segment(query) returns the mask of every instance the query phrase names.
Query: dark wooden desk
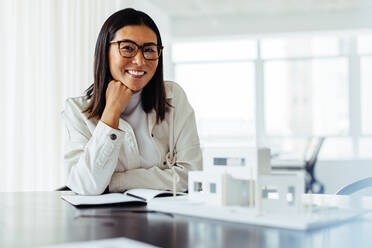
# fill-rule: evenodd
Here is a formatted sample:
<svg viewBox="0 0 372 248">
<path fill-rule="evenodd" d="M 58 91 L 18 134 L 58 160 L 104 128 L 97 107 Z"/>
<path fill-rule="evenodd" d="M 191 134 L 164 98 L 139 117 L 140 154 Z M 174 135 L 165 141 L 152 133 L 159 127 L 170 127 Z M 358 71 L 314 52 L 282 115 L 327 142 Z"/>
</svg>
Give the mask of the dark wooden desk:
<svg viewBox="0 0 372 248">
<path fill-rule="evenodd" d="M 367 218 L 328 228 L 313 231 L 305 232 L 230 223 L 176 215 L 172 217 L 161 213 L 139 213 L 127 212 L 134 210 L 142 210 L 146 208 L 141 206 L 121 207 L 106 207 L 83 209 L 77 209 L 59 198 L 61 194 L 68 194 L 68 192 L 25 192 L 23 193 L 0 193 L 0 247 L 31 247 L 68 242 L 100 239 L 116 237 L 125 237 L 164 247 L 297 247 L 356 247 L 372 247 L 372 218 Z M 360 202 L 371 207 L 371 198 Z M 340 203 L 351 204 L 351 201 L 341 197 Z M 322 196 L 313 196 L 322 202 Z M 96 217 L 82 217 L 85 215 L 96 215 Z"/>
</svg>

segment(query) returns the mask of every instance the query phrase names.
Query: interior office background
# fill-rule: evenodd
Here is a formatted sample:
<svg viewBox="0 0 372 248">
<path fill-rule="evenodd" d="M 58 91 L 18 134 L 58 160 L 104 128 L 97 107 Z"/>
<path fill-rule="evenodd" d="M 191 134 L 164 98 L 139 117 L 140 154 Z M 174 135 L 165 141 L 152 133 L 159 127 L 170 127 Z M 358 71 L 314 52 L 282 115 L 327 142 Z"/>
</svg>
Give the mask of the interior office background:
<svg viewBox="0 0 372 248">
<path fill-rule="evenodd" d="M 100 28 L 108 16 L 122 8 L 133 7 L 150 14 L 159 26 L 163 38 L 165 62 L 165 79 L 177 81 L 185 90 L 195 110 L 200 138 L 203 147 L 218 145 L 250 145 L 267 146 L 280 158 L 302 158 L 308 137 L 327 136 L 319 157 L 316 172 L 319 180 L 325 184 L 326 193 L 334 193 L 340 186 L 372 174 L 372 69 L 372 1 L 363 0 L 351 1 L 346 0 L 300 1 L 284 0 L 248 1 L 192 0 L 188 1 L 154 0 L 123 1 L 115 0 L 0 0 L 0 62 L 1 87 L 0 94 L 0 134 L 0 191 L 19 191 L 52 190 L 62 185 L 65 175 L 63 164 L 64 125 L 60 116 L 66 97 L 82 95 L 93 80 L 93 56 L 96 39 Z"/>
</svg>

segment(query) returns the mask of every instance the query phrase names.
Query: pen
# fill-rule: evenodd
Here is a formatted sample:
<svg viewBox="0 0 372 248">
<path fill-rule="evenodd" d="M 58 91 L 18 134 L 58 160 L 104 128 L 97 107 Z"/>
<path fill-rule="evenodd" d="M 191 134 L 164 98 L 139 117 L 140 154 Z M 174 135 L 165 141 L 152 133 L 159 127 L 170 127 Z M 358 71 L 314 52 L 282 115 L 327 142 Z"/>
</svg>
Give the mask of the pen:
<svg viewBox="0 0 372 248">
<path fill-rule="evenodd" d="M 126 193 L 127 195 L 140 199 L 144 201 L 148 201 L 144 198 L 136 195 L 134 195 L 130 193 Z"/>
</svg>

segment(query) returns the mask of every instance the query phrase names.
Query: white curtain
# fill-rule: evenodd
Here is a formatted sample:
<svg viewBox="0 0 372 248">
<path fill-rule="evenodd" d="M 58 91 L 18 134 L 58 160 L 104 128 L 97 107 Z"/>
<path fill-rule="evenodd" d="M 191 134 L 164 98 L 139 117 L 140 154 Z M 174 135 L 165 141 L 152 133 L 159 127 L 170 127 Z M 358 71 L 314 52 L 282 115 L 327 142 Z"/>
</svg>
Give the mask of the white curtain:
<svg viewBox="0 0 372 248">
<path fill-rule="evenodd" d="M 126 7 L 131 7 L 134 1 L 94 0 L 0 0 L 0 7 L 0 64 L 0 105 L 1 109 L 0 122 L 0 191 L 18 191 L 51 190 L 62 185 L 64 180 L 62 161 L 63 155 L 63 134 L 64 126 L 60 117 L 66 97 L 81 95 L 92 82 L 93 55 L 95 43 L 99 30 L 106 18 L 117 10 Z"/>
</svg>

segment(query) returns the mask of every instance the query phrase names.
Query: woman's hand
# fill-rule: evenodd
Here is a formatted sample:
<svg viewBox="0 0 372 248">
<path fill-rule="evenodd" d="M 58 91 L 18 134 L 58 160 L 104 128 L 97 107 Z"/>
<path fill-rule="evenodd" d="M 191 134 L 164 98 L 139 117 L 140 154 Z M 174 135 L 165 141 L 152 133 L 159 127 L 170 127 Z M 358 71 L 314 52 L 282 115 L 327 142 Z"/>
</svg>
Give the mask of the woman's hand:
<svg viewBox="0 0 372 248">
<path fill-rule="evenodd" d="M 113 128 L 118 129 L 118 127 L 120 116 L 127 106 L 134 92 L 121 82 L 117 80 L 112 80 L 108 85 L 106 92 L 106 103 L 105 108 L 101 117 L 101 121 Z"/>
</svg>

